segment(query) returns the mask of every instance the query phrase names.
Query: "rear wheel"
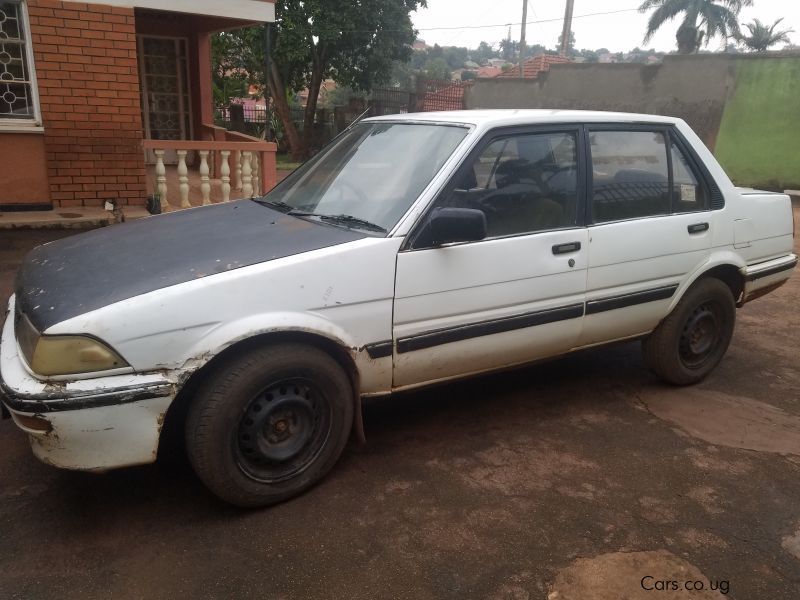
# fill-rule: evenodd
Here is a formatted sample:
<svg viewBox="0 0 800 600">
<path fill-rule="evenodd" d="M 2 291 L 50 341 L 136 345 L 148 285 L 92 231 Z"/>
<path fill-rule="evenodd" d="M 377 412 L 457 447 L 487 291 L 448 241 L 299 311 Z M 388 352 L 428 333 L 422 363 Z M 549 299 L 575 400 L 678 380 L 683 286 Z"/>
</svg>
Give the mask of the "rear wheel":
<svg viewBox="0 0 800 600">
<path fill-rule="evenodd" d="M 273 504 L 297 495 L 321 479 L 337 461 L 348 439 L 353 417 L 353 391 L 347 375 L 333 358 L 317 348 L 298 344 L 285 344 L 259 348 L 218 367 L 198 393 L 190 409 L 186 424 L 187 452 L 196 473 L 211 491 L 224 500 L 236 505 L 250 507 Z"/>
<path fill-rule="evenodd" d="M 729 287 L 718 279 L 709 278 L 699 280 L 688 290 L 672 312 L 643 343 L 644 358 L 648 366 L 667 382 L 677 385 L 686 385 L 698 382 L 707 376 L 719 363 L 727 350 L 733 334 L 735 321 L 735 301 Z"/>
</svg>

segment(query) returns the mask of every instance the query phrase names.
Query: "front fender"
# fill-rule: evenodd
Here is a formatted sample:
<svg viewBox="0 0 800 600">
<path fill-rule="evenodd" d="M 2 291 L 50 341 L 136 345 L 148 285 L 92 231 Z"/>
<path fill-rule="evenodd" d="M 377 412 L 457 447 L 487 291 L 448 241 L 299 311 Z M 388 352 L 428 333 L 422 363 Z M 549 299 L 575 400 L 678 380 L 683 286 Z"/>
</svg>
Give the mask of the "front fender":
<svg viewBox="0 0 800 600">
<path fill-rule="evenodd" d="M 392 356 L 375 359 L 371 358 L 365 349 L 365 344 L 358 342 L 341 327 L 319 315 L 303 312 L 292 312 L 284 311 L 254 315 L 221 324 L 208 332 L 191 346 L 188 353 L 192 358 L 180 369 L 185 373 L 195 372 L 221 353 L 234 345 L 255 337 L 276 333 L 290 333 L 294 332 L 317 336 L 335 344 L 343 351 L 351 356 L 358 371 L 361 395 L 387 392 L 391 390 Z"/>
</svg>

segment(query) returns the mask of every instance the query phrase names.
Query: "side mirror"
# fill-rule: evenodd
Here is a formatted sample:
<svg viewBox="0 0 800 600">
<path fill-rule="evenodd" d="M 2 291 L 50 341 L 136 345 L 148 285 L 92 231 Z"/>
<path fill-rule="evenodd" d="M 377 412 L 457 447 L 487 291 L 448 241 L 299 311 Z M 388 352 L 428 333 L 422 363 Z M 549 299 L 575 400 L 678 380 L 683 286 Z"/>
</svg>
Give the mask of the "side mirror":
<svg viewBox="0 0 800 600">
<path fill-rule="evenodd" d="M 434 246 L 439 246 L 448 243 L 478 241 L 484 239 L 487 235 L 487 224 L 485 215 L 481 210 L 465 208 L 443 208 L 437 209 L 432 213 L 429 224 L 432 241 Z"/>
</svg>

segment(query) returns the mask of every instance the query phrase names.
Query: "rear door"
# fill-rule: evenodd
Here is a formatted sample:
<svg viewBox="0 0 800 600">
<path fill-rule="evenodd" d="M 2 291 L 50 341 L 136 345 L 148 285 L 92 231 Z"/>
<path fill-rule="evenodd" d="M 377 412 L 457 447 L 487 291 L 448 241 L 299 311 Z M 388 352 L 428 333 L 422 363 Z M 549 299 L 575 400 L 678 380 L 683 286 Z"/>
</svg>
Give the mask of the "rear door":
<svg viewBox="0 0 800 600">
<path fill-rule="evenodd" d="M 709 185 L 687 146 L 671 128 L 662 126 L 603 126 L 587 126 L 586 133 L 589 159 L 587 217 L 589 225 L 589 244 L 586 318 L 579 345 L 588 345 L 650 332 L 665 316 L 678 286 L 709 258 L 714 224 Z"/>
<path fill-rule="evenodd" d="M 443 206 L 479 209 L 485 213 L 489 235 L 482 241 L 433 247 L 416 231 L 398 256 L 393 330 L 395 343 L 394 387 L 404 387 L 517 364 L 568 351 L 576 345 L 581 331 L 586 276 L 588 235 L 582 222 L 585 167 L 581 145 L 583 132 L 578 125 L 544 129 L 524 128 L 490 134 L 465 162 L 432 208 Z"/>
</svg>

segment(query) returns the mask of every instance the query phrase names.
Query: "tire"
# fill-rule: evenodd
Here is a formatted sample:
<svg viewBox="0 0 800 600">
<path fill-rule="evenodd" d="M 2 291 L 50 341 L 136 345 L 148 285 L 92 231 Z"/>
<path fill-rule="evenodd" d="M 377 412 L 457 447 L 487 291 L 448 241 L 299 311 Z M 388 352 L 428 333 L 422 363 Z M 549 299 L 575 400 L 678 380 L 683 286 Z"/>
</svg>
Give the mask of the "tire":
<svg viewBox="0 0 800 600">
<path fill-rule="evenodd" d="M 188 456 L 197 475 L 214 494 L 229 503 L 243 507 L 256 507 L 274 504 L 298 495 L 323 478 L 338 460 L 347 442 L 353 421 L 354 395 L 348 376 L 332 357 L 315 347 L 298 344 L 283 344 L 258 348 L 216 367 L 196 394 L 186 420 L 186 443 Z"/>
<path fill-rule="evenodd" d="M 729 287 L 723 282 L 714 278 L 704 278 L 693 284 L 669 315 L 642 344 L 645 362 L 660 378 L 674 385 L 688 385 L 701 381 L 718 365 L 727 350 L 733 334 L 735 322 L 735 301 Z"/>
</svg>

